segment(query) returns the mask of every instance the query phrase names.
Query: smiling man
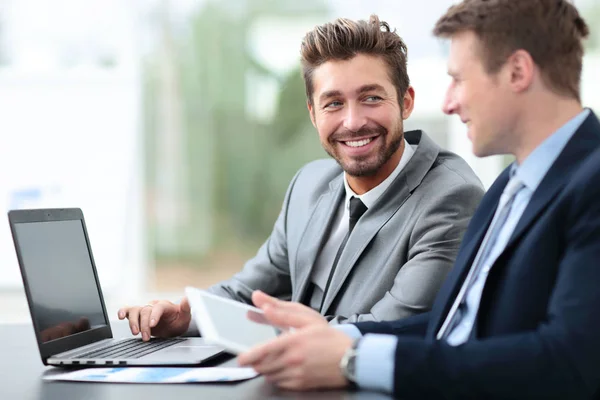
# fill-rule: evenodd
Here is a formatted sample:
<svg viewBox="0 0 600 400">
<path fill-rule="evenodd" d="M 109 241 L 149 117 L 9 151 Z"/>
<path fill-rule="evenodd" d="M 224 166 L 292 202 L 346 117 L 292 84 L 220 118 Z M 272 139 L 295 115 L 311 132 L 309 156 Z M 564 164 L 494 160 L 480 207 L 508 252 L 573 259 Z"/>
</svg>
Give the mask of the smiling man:
<svg viewBox="0 0 600 400">
<path fill-rule="evenodd" d="M 401 38 L 374 15 L 369 21 L 338 20 L 315 28 L 303 40 L 301 54 L 309 114 L 325 150 L 334 159 L 318 160 L 303 167 L 292 180 L 272 233 L 253 259 L 235 276 L 210 288 L 210 292 L 251 304 L 251 293 L 257 289 L 276 297 L 306 304 L 333 324 L 339 323 L 398 319 L 428 311 L 441 284 L 453 264 L 463 234 L 483 194 L 481 183 L 463 159 L 440 148 L 422 131 L 403 132 L 403 122 L 413 111 L 415 95 L 407 74 L 407 49 Z M 142 307 L 130 307 L 119 310 L 119 319 L 128 318 L 132 332 L 148 340 L 150 336 L 174 336 L 193 329 L 188 302 L 184 299 L 180 305 L 161 300 Z"/>
</svg>

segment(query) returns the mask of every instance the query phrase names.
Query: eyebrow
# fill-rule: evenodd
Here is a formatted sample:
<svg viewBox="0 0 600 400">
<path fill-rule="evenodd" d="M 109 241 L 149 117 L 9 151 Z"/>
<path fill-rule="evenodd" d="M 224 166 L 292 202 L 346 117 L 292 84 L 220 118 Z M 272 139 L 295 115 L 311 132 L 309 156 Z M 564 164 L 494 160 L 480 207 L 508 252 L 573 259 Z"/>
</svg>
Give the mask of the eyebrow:
<svg viewBox="0 0 600 400">
<path fill-rule="evenodd" d="M 368 84 L 362 86 L 356 90 L 356 94 L 362 94 L 368 92 L 376 91 L 380 91 L 387 94 L 383 86 L 376 84 Z M 342 96 L 342 92 L 338 90 L 332 90 L 324 92 L 320 95 L 319 100 L 321 102 L 330 98 Z"/>
<path fill-rule="evenodd" d="M 368 92 L 376 91 L 380 91 L 386 93 L 384 87 L 378 84 L 369 84 L 361 87 L 357 90 L 357 94 L 360 94 Z"/>
<path fill-rule="evenodd" d="M 322 102 L 330 98 L 337 97 L 341 96 L 342 95 L 341 91 L 337 90 L 330 90 L 321 94 L 319 98 L 319 101 Z"/>
</svg>

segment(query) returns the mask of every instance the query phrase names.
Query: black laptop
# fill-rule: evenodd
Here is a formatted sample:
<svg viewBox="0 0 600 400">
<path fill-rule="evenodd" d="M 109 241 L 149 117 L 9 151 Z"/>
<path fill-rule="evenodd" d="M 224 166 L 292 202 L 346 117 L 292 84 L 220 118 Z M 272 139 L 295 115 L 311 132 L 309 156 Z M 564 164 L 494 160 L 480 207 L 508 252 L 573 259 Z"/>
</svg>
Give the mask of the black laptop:
<svg viewBox="0 0 600 400">
<path fill-rule="evenodd" d="M 222 348 L 206 344 L 202 338 L 179 338 L 163 339 L 153 338 L 147 343 L 138 338 L 114 339 L 109 322 L 82 211 L 77 208 L 59 209 L 13 210 L 8 213 L 9 221 L 41 357 L 44 364 L 67 367 L 124 365 L 141 366 L 175 366 L 198 365 L 212 360 L 224 352 Z"/>
</svg>

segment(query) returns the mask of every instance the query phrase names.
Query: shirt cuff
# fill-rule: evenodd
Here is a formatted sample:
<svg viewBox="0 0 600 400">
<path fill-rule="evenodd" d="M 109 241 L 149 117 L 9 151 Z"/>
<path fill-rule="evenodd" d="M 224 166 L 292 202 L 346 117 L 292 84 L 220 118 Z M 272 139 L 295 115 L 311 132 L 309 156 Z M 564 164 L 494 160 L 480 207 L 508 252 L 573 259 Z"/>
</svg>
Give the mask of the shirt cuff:
<svg viewBox="0 0 600 400">
<path fill-rule="evenodd" d="M 193 317 L 193 315 L 187 330 L 182 336 L 187 337 L 194 337 L 201 336 L 198 327 Z"/>
<path fill-rule="evenodd" d="M 191 318 L 190 323 L 187 330 L 182 336 L 185 337 L 196 337 L 201 336 L 199 329 L 195 321 L 194 316 L 193 310 L 191 310 Z M 180 300 L 173 302 L 176 304 L 180 304 L 180 303 L 182 299 L 178 299 Z"/>
<path fill-rule="evenodd" d="M 332 326 L 333 328 L 338 330 L 342 332 L 348 336 L 353 339 L 357 339 L 363 336 L 362 335 L 362 334 L 358 328 L 354 325 L 349 324 L 345 324 L 343 325 L 336 325 Z"/>
<path fill-rule="evenodd" d="M 359 343 L 357 350 L 356 363 L 356 383 L 360 388 L 387 392 L 392 394 L 394 383 L 394 372 L 395 354 L 398 340 L 396 336 L 392 335 L 376 334 L 366 334 Z"/>
</svg>

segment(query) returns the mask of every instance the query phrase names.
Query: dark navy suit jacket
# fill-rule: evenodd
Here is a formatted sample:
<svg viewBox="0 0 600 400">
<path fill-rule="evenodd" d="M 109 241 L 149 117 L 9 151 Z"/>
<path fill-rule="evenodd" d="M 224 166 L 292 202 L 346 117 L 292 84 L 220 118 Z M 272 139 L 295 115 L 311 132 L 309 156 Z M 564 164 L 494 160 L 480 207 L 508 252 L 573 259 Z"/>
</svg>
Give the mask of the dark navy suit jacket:
<svg viewBox="0 0 600 400">
<path fill-rule="evenodd" d="M 572 400 L 594 398 L 600 384 L 600 149 L 600 122 L 591 112 L 556 160 L 533 195 L 505 249 L 494 263 L 486 282 L 474 331 L 467 343 L 453 347 L 435 338 L 466 276 L 493 216 L 501 194 L 508 181 L 508 169 L 503 172 L 485 195 L 466 232 L 455 264 L 429 313 L 393 322 L 372 322 L 355 324 L 364 333 L 386 333 L 398 335 L 398 343 L 395 356 L 394 394 L 402 398 L 511 399 L 556 398 Z"/>
</svg>

